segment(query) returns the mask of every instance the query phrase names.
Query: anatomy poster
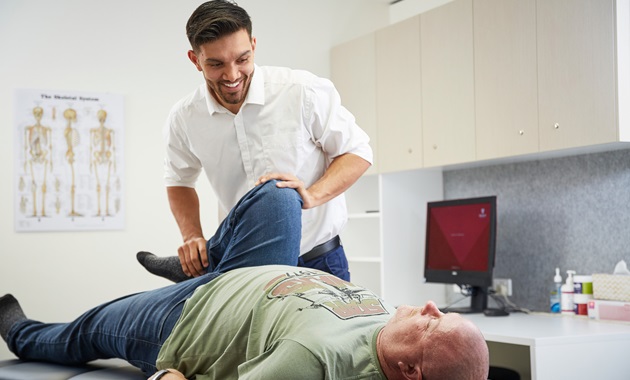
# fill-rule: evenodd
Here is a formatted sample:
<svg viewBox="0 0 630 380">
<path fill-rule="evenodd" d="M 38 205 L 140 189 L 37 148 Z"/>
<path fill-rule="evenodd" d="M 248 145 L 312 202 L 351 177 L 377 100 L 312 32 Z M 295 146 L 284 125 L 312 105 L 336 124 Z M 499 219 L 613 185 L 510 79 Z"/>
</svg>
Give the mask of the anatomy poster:
<svg viewBox="0 0 630 380">
<path fill-rule="evenodd" d="M 48 90 L 19 89 L 14 92 L 14 136 L 15 176 L 14 180 L 15 228 L 17 232 L 44 231 L 111 230 L 124 228 L 124 109 L 122 96 L 106 93 L 76 92 Z"/>
</svg>

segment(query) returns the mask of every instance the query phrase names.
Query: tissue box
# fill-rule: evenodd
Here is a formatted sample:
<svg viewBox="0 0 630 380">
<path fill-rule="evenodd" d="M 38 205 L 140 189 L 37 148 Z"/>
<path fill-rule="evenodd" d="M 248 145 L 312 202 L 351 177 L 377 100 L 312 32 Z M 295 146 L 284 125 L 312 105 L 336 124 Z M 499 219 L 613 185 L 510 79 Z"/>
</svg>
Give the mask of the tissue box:
<svg viewBox="0 0 630 380">
<path fill-rule="evenodd" d="M 593 295 L 595 299 L 602 300 L 625 301 L 630 302 L 630 275 L 599 274 L 592 274 L 593 286 Z"/>
<path fill-rule="evenodd" d="M 622 321 L 626 321 L 630 322 L 630 302 L 598 300 L 592 300 L 588 302 L 588 317 L 592 319 Z"/>
</svg>

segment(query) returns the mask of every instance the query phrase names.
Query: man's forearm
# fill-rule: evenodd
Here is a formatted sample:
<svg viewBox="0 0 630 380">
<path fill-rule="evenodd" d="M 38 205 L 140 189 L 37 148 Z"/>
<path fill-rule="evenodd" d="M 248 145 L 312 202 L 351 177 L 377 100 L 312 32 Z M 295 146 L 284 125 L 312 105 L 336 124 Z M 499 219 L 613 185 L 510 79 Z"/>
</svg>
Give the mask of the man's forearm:
<svg viewBox="0 0 630 380">
<path fill-rule="evenodd" d="M 167 187 L 167 191 L 170 207 L 181 232 L 183 240 L 186 241 L 192 238 L 203 236 L 200 219 L 199 200 L 195 189 L 186 187 Z"/>
<path fill-rule="evenodd" d="M 371 165 L 369 162 L 358 156 L 350 153 L 336 157 L 320 179 L 307 189 L 313 198 L 313 203 L 310 207 L 315 207 L 325 203 L 344 192 L 360 178 Z"/>
</svg>

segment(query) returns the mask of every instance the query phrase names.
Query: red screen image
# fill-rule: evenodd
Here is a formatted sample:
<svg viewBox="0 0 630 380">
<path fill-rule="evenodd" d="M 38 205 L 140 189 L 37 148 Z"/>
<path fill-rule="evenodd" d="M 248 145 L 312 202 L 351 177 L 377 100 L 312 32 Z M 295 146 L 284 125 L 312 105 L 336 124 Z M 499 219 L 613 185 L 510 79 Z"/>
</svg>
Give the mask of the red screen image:
<svg viewBox="0 0 630 380">
<path fill-rule="evenodd" d="M 490 211 L 491 203 L 477 203 L 466 205 L 458 205 L 432 208 L 429 213 L 428 230 L 427 269 L 439 270 L 480 271 L 484 272 L 488 270 L 488 253 L 490 241 L 491 218 Z"/>
</svg>

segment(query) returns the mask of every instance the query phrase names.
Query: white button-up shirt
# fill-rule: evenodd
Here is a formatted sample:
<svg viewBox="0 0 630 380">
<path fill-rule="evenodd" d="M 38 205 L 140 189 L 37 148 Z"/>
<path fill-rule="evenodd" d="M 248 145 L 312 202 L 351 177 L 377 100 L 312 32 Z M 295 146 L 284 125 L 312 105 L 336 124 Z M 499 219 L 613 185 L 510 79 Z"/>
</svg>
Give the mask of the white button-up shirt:
<svg viewBox="0 0 630 380">
<path fill-rule="evenodd" d="M 356 125 L 353 115 L 341 105 L 339 94 L 330 81 L 307 72 L 285 68 L 255 66 L 248 94 L 239 112 L 235 115 L 219 104 L 209 92 L 205 83 L 174 106 L 168 118 L 164 132 L 166 144 L 165 177 L 166 186 L 194 187 L 200 172 L 204 170 L 219 201 L 222 211 L 227 213 L 254 184 L 261 175 L 272 172 L 288 173 L 297 176 L 308 188 L 321 177 L 334 158 L 345 153 L 353 153 L 372 163 L 372 152 L 367 134 Z M 339 234 L 348 219 L 344 194 L 310 210 L 302 210 L 301 254 Z"/>
</svg>

